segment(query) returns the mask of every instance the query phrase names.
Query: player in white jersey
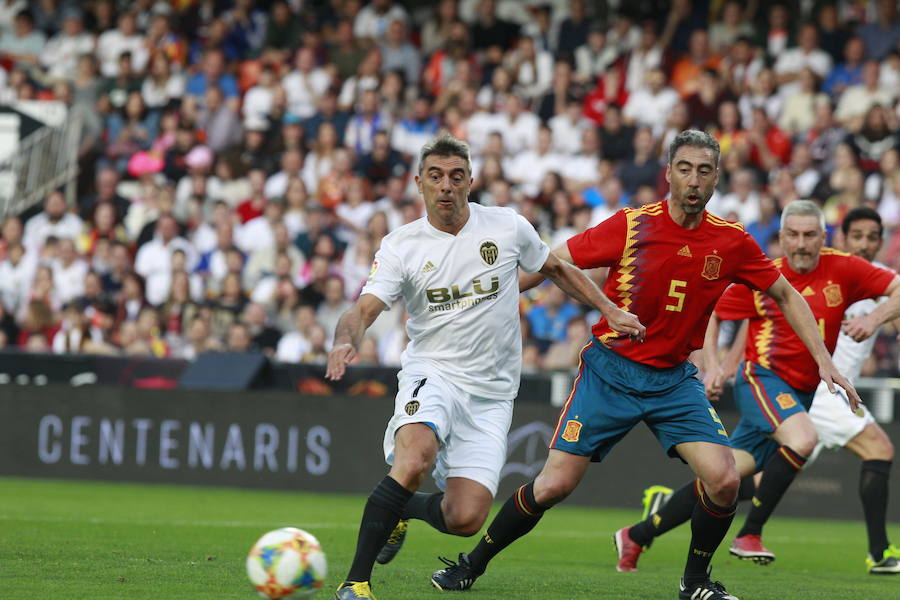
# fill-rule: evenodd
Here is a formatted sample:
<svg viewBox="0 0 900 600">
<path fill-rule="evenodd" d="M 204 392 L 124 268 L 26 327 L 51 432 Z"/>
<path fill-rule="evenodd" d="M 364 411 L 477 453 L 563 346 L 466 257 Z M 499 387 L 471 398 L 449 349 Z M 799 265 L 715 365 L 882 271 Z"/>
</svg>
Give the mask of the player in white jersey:
<svg viewBox="0 0 900 600">
<path fill-rule="evenodd" d="M 900 574 L 900 550 L 889 543 L 886 530 L 886 515 L 890 468 L 895 450 L 885 431 L 880 427 L 866 407 L 862 405 L 855 415 L 847 412 L 847 401 L 843 396 L 832 394 L 821 383 L 816 391 L 809 413 L 819 437 L 819 442 L 806 464 L 807 468 L 823 448 L 836 449 L 843 447 L 857 455 L 862 460 L 859 488 L 867 528 L 869 551 L 866 561 L 867 571 L 872 574 Z M 862 207 L 849 211 L 842 224 L 845 241 L 845 250 L 872 262 L 882 246 L 883 227 L 879 213 L 870 208 Z M 833 361 L 840 371 L 854 383 L 859 376 L 863 365 L 872 352 L 876 336 L 871 336 L 859 343 L 841 332 L 833 355 Z M 845 311 L 845 321 L 870 314 L 878 304 L 875 300 L 863 300 L 852 305 Z"/>
<path fill-rule="evenodd" d="M 407 518 L 421 519 L 444 533 L 467 536 L 477 533 L 486 519 L 506 456 L 506 440 L 519 383 L 521 351 L 518 303 L 518 269 L 545 274 L 574 298 L 599 310 L 616 330 L 641 340 L 646 330 L 634 315 L 617 308 L 583 272 L 557 259 L 539 238 L 533 227 L 513 210 L 468 203 L 472 166 L 466 143 L 444 135 L 423 146 L 416 183 L 424 199 L 426 217 L 399 228 L 384 238 L 361 296 L 338 322 L 325 376 L 337 381 L 353 358 L 366 330 L 379 314 L 403 297 L 409 317 L 406 327 L 410 342 L 403 354 L 394 414 L 385 431 L 384 453 L 391 470 L 369 496 L 362 517 L 355 556 L 347 576 L 334 595 L 339 600 L 372 598 L 370 579 L 374 562 L 387 563 L 396 553 L 405 535 Z M 416 492 L 430 469 L 441 493 L 427 494 Z"/>
</svg>

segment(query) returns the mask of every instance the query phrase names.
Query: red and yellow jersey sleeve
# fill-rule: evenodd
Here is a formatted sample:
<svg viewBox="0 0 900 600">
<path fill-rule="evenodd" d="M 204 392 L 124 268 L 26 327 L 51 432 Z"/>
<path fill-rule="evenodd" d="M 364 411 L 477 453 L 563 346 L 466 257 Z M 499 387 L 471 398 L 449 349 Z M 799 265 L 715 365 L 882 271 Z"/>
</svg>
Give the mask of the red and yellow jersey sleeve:
<svg viewBox="0 0 900 600">
<path fill-rule="evenodd" d="M 595 226 L 569 239 L 567 245 L 575 265 L 583 269 L 614 266 L 623 256 L 627 238 L 627 225 L 629 220 L 625 211 L 620 210 L 609 218 Z"/>
</svg>

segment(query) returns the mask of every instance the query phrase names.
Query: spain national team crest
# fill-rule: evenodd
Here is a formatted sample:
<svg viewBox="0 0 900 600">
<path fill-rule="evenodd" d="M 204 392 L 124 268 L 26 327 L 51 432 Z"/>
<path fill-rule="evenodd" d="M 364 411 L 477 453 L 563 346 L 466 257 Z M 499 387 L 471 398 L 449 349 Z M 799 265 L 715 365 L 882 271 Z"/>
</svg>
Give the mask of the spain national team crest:
<svg viewBox="0 0 900 600">
<path fill-rule="evenodd" d="M 582 425 L 579 421 L 573 420 L 568 420 L 562 435 L 562 439 L 568 442 L 576 442 L 579 440 L 580 432 Z"/>
<path fill-rule="evenodd" d="M 488 240 L 481 243 L 479 251 L 482 258 L 487 265 L 493 265 L 497 260 L 499 253 L 498 247 L 495 242 Z"/>
<path fill-rule="evenodd" d="M 841 289 L 839 284 L 831 284 L 822 289 L 826 300 L 827 307 L 835 307 L 840 305 L 843 303 Z"/>
<path fill-rule="evenodd" d="M 412 400 L 407 402 L 405 406 L 405 412 L 410 416 L 414 415 L 418 410 L 421 404 L 416 400 Z"/>
<path fill-rule="evenodd" d="M 704 263 L 701 275 L 708 280 L 717 280 L 720 276 L 720 271 L 723 260 L 721 256 L 714 254 L 712 255 L 706 255 L 704 258 Z"/>
<path fill-rule="evenodd" d="M 794 407 L 797 403 L 793 396 L 789 393 L 784 393 L 780 394 L 776 397 L 776 401 L 779 406 L 782 410 L 786 410 Z"/>
</svg>

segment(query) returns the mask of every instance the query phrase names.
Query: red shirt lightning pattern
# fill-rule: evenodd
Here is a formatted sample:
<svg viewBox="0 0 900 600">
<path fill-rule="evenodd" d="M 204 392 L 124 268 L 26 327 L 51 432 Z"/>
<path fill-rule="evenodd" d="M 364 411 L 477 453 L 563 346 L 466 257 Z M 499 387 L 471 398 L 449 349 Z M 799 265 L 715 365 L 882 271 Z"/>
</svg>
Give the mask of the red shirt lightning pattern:
<svg viewBox="0 0 900 600">
<path fill-rule="evenodd" d="M 730 222 L 704 211 L 700 227 L 686 230 L 671 219 L 666 200 L 635 209 L 625 208 L 605 221 L 571 238 L 568 247 L 575 264 L 581 268 L 611 267 L 603 292 L 621 308 L 637 315 L 647 329 L 645 342 L 637 343 L 611 329 L 604 318 L 593 326 L 593 334 L 605 345 L 624 357 L 655 367 L 669 367 L 682 363 L 693 350 L 702 347 L 705 329 L 714 305 L 730 283 L 739 282 L 764 290 L 769 288 L 779 277 L 777 270 L 739 223 Z"/>
</svg>

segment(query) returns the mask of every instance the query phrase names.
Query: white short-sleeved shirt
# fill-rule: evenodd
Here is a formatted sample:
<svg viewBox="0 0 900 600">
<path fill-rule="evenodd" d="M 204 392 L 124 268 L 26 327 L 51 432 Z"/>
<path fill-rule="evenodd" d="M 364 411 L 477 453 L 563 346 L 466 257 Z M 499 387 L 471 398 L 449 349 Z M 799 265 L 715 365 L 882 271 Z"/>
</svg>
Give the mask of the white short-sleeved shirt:
<svg viewBox="0 0 900 600">
<path fill-rule="evenodd" d="M 449 374 L 453 382 L 465 391 L 482 397 L 505 400 L 514 398 L 518 390 L 521 367 L 521 343 L 518 306 L 518 267 L 533 273 L 543 266 L 549 254 L 549 247 L 541 241 L 533 227 L 512 209 L 469 203 L 470 217 L 456 236 L 438 230 L 422 218 L 401 227 L 384 238 L 362 293 L 376 296 L 389 307 L 400 297 L 404 298 L 409 318 L 406 327 L 410 341 L 401 358 L 403 370 L 419 364 Z"/>
</svg>

